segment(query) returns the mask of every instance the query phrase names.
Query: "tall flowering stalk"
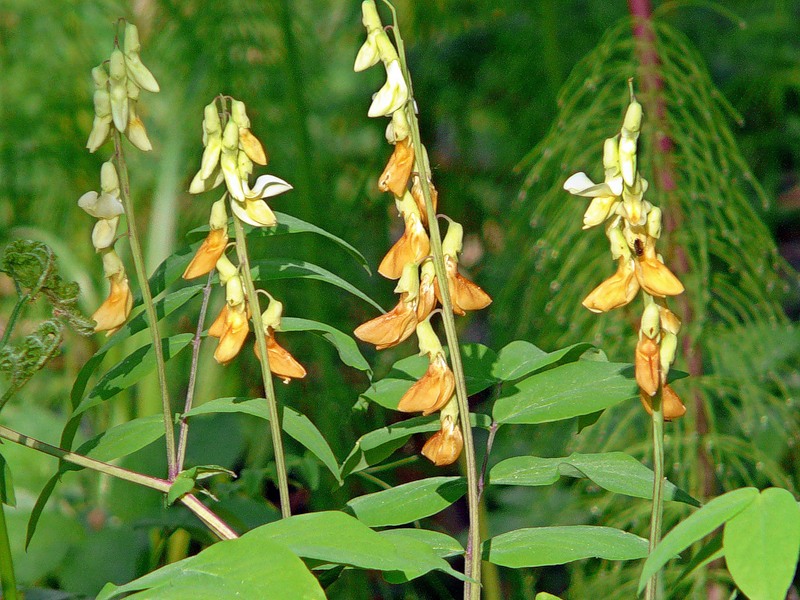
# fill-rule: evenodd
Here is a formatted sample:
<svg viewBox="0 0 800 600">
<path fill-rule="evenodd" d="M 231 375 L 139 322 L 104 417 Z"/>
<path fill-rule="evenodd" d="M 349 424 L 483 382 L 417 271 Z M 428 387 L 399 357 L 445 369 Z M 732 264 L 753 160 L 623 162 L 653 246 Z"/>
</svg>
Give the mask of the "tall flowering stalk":
<svg viewBox="0 0 800 600">
<path fill-rule="evenodd" d="M 362 2 L 362 21 L 367 31 L 367 38 L 357 54 L 354 69 L 360 72 L 381 62 L 386 71 L 386 82 L 374 96 L 368 111 L 369 117 L 390 117 L 385 139 L 395 147 L 378 182 L 379 190 L 391 193 L 405 226 L 403 235 L 390 249 L 379 265 L 378 273 L 391 280 L 397 280 L 398 303 L 392 310 L 361 325 L 354 331 L 357 338 L 375 345 L 378 350 L 394 346 L 416 334 L 420 352 L 428 357 L 429 367 L 421 379 L 412 385 L 399 401 L 398 410 L 405 412 L 439 413 L 440 429 L 424 445 L 421 453 L 438 466 L 453 464 L 465 447 L 469 516 L 469 538 L 467 543 L 465 598 L 480 598 L 480 546 L 478 477 L 469 416 L 468 398 L 453 314 L 464 315 L 466 311 L 484 308 L 492 302 L 489 295 L 458 272 L 458 257 L 462 249 L 463 227 L 451 220 L 444 241 L 440 234 L 436 213 L 438 194 L 433 184 L 426 148 L 421 144 L 413 90 L 393 7 L 386 2 L 394 16 L 393 44 L 382 24 L 374 0 Z M 449 366 L 440 341 L 433 330 L 431 318 L 440 303 L 450 358 Z"/>
<path fill-rule="evenodd" d="M 593 199 L 584 215 L 584 230 L 604 223 L 612 257 L 617 263 L 616 272 L 594 289 L 583 301 L 583 306 L 596 313 L 606 312 L 628 304 L 642 291 L 643 308 L 634 360 L 636 381 L 639 387 L 641 403 L 652 418 L 654 465 L 653 507 L 650 528 L 650 552 L 654 549 L 660 538 L 663 507 L 664 457 L 664 422 L 683 416 L 687 410 L 678 396 L 667 383 L 669 370 L 675 358 L 680 320 L 667 306 L 666 298 L 684 293 L 684 286 L 665 264 L 662 257 L 656 250 L 656 243 L 662 232 L 662 211 L 643 198 L 649 183 L 637 171 L 637 145 L 642 119 L 642 108 L 635 98 L 631 84 L 631 99 L 619 134 L 605 141 L 603 151 L 604 182 L 595 183 L 582 171 L 572 175 L 564 184 L 564 189 L 575 195 Z M 658 598 L 658 581 L 655 575 L 647 584 L 647 599 Z"/>
<path fill-rule="evenodd" d="M 269 410 L 282 516 L 290 516 L 288 484 L 281 434 L 281 423 L 271 373 L 286 381 L 306 376 L 306 370 L 275 340 L 275 332 L 279 330 L 284 305 L 262 290 L 270 301 L 262 314 L 251 274 L 243 223 L 255 227 L 274 227 L 278 219 L 264 200 L 292 189 L 290 184 L 272 175 L 261 175 L 250 188 L 249 179 L 255 164 L 266 166 L 267 156 L 260 141 L 252 134 L 244 102 L 221 96 L 205 107 L 203 125 L 203 152 L 200 169 L 190 185 L 190 192 L 197 195 L 225 183 L 225 190 L 221 198 L 212 204 L 209 219 L 209 233 L 183 274 L 184 279 L 192 279 L 209 273 L 216 268 L 220 284 L 225 287 L 226 303 L 208 331 L 209 335 L 219 339 L 213 358 L 219 363 L 226 366 L 238 355 L 250 331 L 249 322 L 252 318 L 256 339 L 254 351 L 262 366 L 262 379 Z M 233 263 L 225 253 L 228 248 L 228 207 L 232 210 L 237 264 Z"/>
<path fill-rule="evenodd" d="M 131 23 L 125 23 L 122 47 L 116 38 L 109 59 L 93 69 L 95 118 L 86 146 L 90 152 L 95 152 L 109 140 L 114 140 L 114 157 L 101 168 L 101 192 L 88 192 L 79 199 L 78 205 L 97 220 L 92 233 L 92 243 L 103 259 L 104 273 L 110 284 L 110 295 L 92 316 L 96 323 L 95 330 L 112 334 L 122 327 L 130 314 L 133 302 L 125 267 L 114 249 L 119 218 L 124 214 L 126 219 L 128 241 L 150 328 L 161 396 L 164 423 L 169 480 L 178 474 L 172 410 L 167 385 L 165 364 L 155 308 L 150 290 L 134 212 L 122 140 L 123 135 L 139 150 L 148 151 L 153 149 L 137 109 L 141 90 L 156 93 L 160 88 L 154 76 L 143 63 L 139 55 L 141 49 L 137 27 Z"/>
</svg>

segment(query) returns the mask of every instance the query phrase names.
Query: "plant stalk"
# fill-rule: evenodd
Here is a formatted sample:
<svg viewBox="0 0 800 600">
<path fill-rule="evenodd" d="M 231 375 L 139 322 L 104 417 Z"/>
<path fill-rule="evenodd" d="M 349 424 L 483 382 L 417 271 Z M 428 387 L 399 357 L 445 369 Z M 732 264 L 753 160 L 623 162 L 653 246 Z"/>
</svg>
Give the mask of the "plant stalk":
<svg viewBox="0 0 800 600">
<path fill-rule="evenodd" d="M 168 493 L 172 485 L 170 481 L 138 473 L 118 466 L 93 459 L 89 457 L 65 450 L 20 433 L 4 426 L 0 425 L 0 438 L 8 440 L 68 462 L 164 493 Z M 217 535 L 222 539 L 233 539 L 238 537 L 235 531 L 190 493 L 180 497 L 180 501 Z"/>
<path fill-rule="evenodd" d="M 653 398 L 652 405 L 653 459 L 653 467 L 654 475 L 652 509 L 651 513 L 649 545 L 649 553 L 652 553 L 660 541 L 661 537 L 664 499 L 664 421 L 662 395 L 661 387 Z M 652 576 L 647 583 L 645 595 L 646 600 L 657 600 L 662 597 L 660 582 L 660 571 Z"/>
<path fill-rule="evenodd" d="M 196 384 L 196 379 L 199 360 L 199 353 L 202 340 L 202 334 L 209 301 L 214 271 L 213 269 L 208 275 L 207 284 L 203 289 L 203 297 L 196 330 L 192 343 L 192 356 L 184 408 L 180 422 L 177 452 L 176 469 L 179 474 L 183 469 L 188 438 L 189 423 L 186 415 L 192 408 Z"/>
<path fill-rule="evenodd" d="M 30 301 L 30 295 L 26 293 L 18 299 L 8 319 L 2 338 L 0 341 L 0 349 L 4 348 L 10 339 L 11 333 L 22 309 L 25 304 Z"/>
<path fill-rule="evenodd" d="M 387 2 L 393 16 L 394 26 L 393 30 L 401 67 L 407 83 L 409 94 L 406 110 L 426 208 L 433 261 L 441 295 L 442 315 L 451 364 L 456 383 L 456 396 L 459 410 L 464 446 L 466 469 L 468 516 L 468 537 L 465 560 L 465 574 L 468 579 L 464 585 L 464 600 L 479 600 L 481 592 L 481 536 L 477 462 L 469 415 L 469 404 L 459 344 L 447 279 L 441 237 L 427 176 L 429 165 L 425 161 L 411 79 L 407 67 L 403 41 L 399 33 L 394 7 Z"/>
<path fill-rule="evenodd" d="M 259 302 L 257 296 L 251 273 L 244 229 L 242 223 L 234 213 L 233 218 L 235 230 L 236 247 L 242 279 L 244 283 L 249 308 L 255 331 L 257 347 L 259 351 L 263 385 L 267 402 L 270 419 L 270 425 L 276 469 L 281 514 L 283 518 L 291 516 L 291 511 L 288 487 L 288 478 L 282 441 L 281 421 L 282 414 L 276 398 L 270 366 Z"/>
<path fill-rule="evenodd" d="M 113 135 L 117 170 L 119 175 L 121 200 L 124 207 L 127 223 L 131 253 L 140 287 L 145 310 L 149 322 L 154 351 L 164 419 L 166 449 L 168 468 L 168 477 L 171 482 L 178 474 L 176 458 L 176 451 L 172 412 L 167 385 L 165 364 L 157 317 L 149 284 L 137 229 L 132 200 L 130 196 L 130 184 L 119 131 L 113 128 Z"/>
<path fill-rule="evenodd" d="M 17 592 L 16 577 L 13 564 L 13 560 L 5 515 L 5 508 L 2 502 L 0 502 L 0 584 L 2 588 L 2 596 L 4 600 L 18 600 L 19 596 Z"/>
</svg>

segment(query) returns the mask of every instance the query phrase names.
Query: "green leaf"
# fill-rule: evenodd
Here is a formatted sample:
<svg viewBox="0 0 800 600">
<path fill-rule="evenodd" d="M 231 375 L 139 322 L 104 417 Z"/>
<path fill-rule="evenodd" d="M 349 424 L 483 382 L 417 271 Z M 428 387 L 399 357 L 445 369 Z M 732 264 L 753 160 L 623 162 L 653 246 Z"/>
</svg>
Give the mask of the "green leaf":
<svg viewBox="0 0 800 600">
<path fill-rule="evenodd" d="M 779 488 L 767 488 L 745 508 L 724 525 L 723 546 L 728 570 L 739 589 L 750 598 L 769 600 L 783 600 L 794 577 L 800 547 L 800 510 L 793 496 L 789 491 Z"/>
<path fill-rule="evenodd" d="M 306 319 L 289 317 L 282 317 L 281 322 L 280 332 L 303 331 L 312 331 L 333 345 L 343 363 L 359 370 L 366 372 L 371 376 L 372 372 L 371 367 L 359 350 L 357 344 L 353 338 L 339 330 L 324 323 Z"/>
<path fill-rule="evenodd" d="M 191 285 L 170 293 L 154 302 L 157 320 L 161 320 L 186 304 L 203 290 L 204 285 Z M 105 354 L 111 348 L 133 335 L 148 328 L 149 324 L 143 306 L 139 305 L 140 311 L 133 313 L 123 327 L 112 336 L 105 345 L 96 352 Z"/>
<path fill-rule="evenodd" d="M 514 568 L 533 567 L 562 564 L 573 561 L 593 557 L 608 560 L 633 560 L 646 557 L 648 553 L 648 541 L 640 537 L 614 528 L 589 526 L 564 526 L 521 529 L 496 536 L 483 543 L 483 557 L 496 565 Z"/>
<path fill-rule="evenodd" d="M 441 426 L 438 417 L 434 416 L 426 417 L 413 417 L 373 431 L 361 436 L 344 462 L 341 469 L 342 478 L 381 462 L 393 454 L 396 450 L 404 445 L 413 434 L 420 433 L 438 431 Z M 470 413 L 470 419 L 473 427 L 488 429 L 491 424 L 491 419 L 486 415 L 478 413 Z"/>
<path fill-rule="evenodd" d="M 561 600 L 560 598 L 552 594 L 545 592 L 538 592 L 535 597 L 534 600 Z"/>
<path fill-rule="evenodd" d="M 558 362 L 566 358 L 570 362 L 577 359 L 582 353 L 591 348 L 591 344 L 585 343 L 576 344 L 553 352 L 547 353 L 529 342 L 516 339 L 501 349 L 491 372 L 495 379 L 503 381 L 512 381 L 533 373 Z"/>
<path fill-rule="evenodd" d="M 0 453 L 0 502 L 9 506 L 14 507 L 16 506 L 16 500 L 13 483 L 12 474 L 8 464 L 3 455 Z"/>
<path fill-rule="evenodd" d="M 388 537 L 382 536 L 351 516 L 341 512 L 329 511 L 297 515 L 264 525 L 254 530 L 274 541 L 285 545 L 301 557 L 327 562 L 348 565 L 359 568 L 386 571 L 414 572 L 423 574 L 433 570 L 440 570 L 460 578 L 445 560 L 435 555 L 432 549 L 425 544 L 405 537 L 401 543 L 395 543 Z"/>
<path fill-rule="evenodd" d="M 176 477 L 169 490 L 166 499 L 167 505 L 171 505 L 181 497 L 193 490 L 195 486 L 195 482 L 193 478 L 182 473 Z"/>
<path fill-rule="evenodd" d="M 493 407 L 493 416 L 498 423 L 536 424 L 567 419 L 596 412 L 628 399 L 638 397 L 638 388 L 633 377 L 633 368 L 630 364 L 611 363 L 592 361 L 577 361 L 536 374 L 505 388 Z"/>
<path fill-rule="evenodd" d="M 251 233 L 254 237 L 308 232 L 317 234 L 330 240 L 350 254 L 364 268 L 367 273 L 371 273 L 368 263 L 364 256 L 355 248 L 347 242 L 317 226 L 290 215 L 275 211 L 278 222 L 277 226 L 273 228 L 256 228 Z"/>
<path fill-rule="evenodd" d="M 283 431 L 297 441 L 312 453 L 329 469 L 339 483 L 341 483 L 338 463 L 328 443 L 313 423 L 304 415 L 289 407 L 284 407 L 282 427 Z M 194 416 L 203 414 L 224 413 L 243 413 L 252 415 L 269 421 L 269 415 L 266 399 L 260 398 L 225 397 L 212 400 L 192 409 L 184 416 Z"/>
<path fill-rule="evenodd" d="M 298 557 L 283 545 L 271 540 L 257 529 L 234 540 L 218 542 L 194 556 L 163 567 L 125 585 L 117 586 L 109 583 L 100 592 L 97 600 L 106 600 L 128 594 L 134 594 L 126 597 L 135 599 L 182 600 L 189 598 L 268 598 L 278 600 L 321 600 L 325 598 L 325 594 L 317 581 Z"/>
<path fill-rule="evenodd" d="M 162 415 L 153 415 L 135 419 L 113 427 L 82 444 L 75 452 L 105 462 L 131 454 L 161 438 L 165 433 Z M 70 465 L 70 470 L 82 468 L 76 465 Z"/>
<path fill-rule="evenodd" d="M 400 360 L 395 363 L 389 373 L 381 380 L 372 384 L 361 396 L 390 410 L 396 410 L 398 404 L 403 395 L 411 386 L 416 381 L 424 375 L 430 362 L 426 356 L 413 355 Z M 496 359 L 495 353 L 487 347 L 480 344 L 462 344 L 461 349 L 467 392 L 470 396 L 484 390 L 497 383 L 497 379 L 492 375 L 492 367 Z"/>
<path fill-rule="evenodd" d="M 396 486 L 390 489 L 354 498 L 346 503 L 349 508 L 361 522 L 371 527 L 406 524 L 437 513 L 451 505 L 466 493 L 466 480 L 462 477 L 432 477 Z"/>
<path fill-rule="evenodd" d="M 692 544 L 706 536 L 738 514 L 753 502 L 760 495 L 756 488 L 740 488 L 713 499 L 686 519 L 674 527 L 661 541 L 646 560 L 639 581 L 639 594 L 643 590 L 648 579 L 657 572 L 671 559 Z"/>
<path fill-rule="evenodd" d="M 135 350 L 121 361 L 109 369 L 90 392 L 79 404 L 74 410 L 73 417 L 84 412 L 88 409 L 99 404 L 135 384 L 155 369 L 155 355 L 152 344 L 147 344 Z M 162 339 L 162 347 L 165 361 L 169 361 L 188 345 L 193 339 L 193 334 L 185 333 Z"/>
<path fill-rule="evenodd" d="M 489 484 L 538 486 L 554 484 L 561 476 L 588 478 L 599 486 L 612 492 L 640 498 L 652 499 L 654 472 L 631 456 L 621 452 L 594 454 L 580 454 L 574 453 L 564 458 L 545 458 L 530 456 L 513 457 L 500 462 L 491 469 L 489 477 Z M 699 507 L 699 502 L 667 480 L 664 490 L 664 499 L 668 501 L 680 501 Z"/>
<path fill-rule="evenodd" d="M 378 532 L 381 536 L 389 539 L 398 547 L 409 547 L 405 552 L 410 552 L 420 547 L 426 548 L 440 558 L 446 558 L 451 556 L 462 555 L 464 551 L 462 546 L 453 538 L 443 533 L 422 529 L 398 528 Z M 391 583 L 399 584 L 408 582 L 424 574 L 420 569 L 408 569 L 402 571 L 386 572 L 383 577 Z"/>
<path fill-rule="evenodd" d="M 314 264 L 296 259 L 282 258 L 251 260 L 251 271 L 253 279 L 259 282 L 295 278 L 303 278 L 323 281 L 338 287 L 346 291 L 370 304 L 381 312 L 385 312 L 382 307 L 366 294 L 337 275 L 325 269 Z"/>
</svg>

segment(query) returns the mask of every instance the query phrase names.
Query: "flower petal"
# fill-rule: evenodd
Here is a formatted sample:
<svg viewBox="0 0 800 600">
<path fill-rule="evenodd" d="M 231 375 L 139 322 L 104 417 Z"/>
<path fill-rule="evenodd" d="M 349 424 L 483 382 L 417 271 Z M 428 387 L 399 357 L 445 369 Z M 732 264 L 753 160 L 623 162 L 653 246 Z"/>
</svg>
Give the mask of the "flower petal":
<svg viewBox="0 0 800 600">
<path fill-rule="evenodd" d="M 240 219 L 246 223 L 256 227 L 271 227 L 277 224 L 277 220 L 274 214 L 267 204 L 262 199 L 250 200 L 249 199 L 242 203 L 234 200 L 231 201 L 232 212 Z"/>
<path fill-rule="evenodd" d="M 273 175 L 262 175 L 257 178 L 253 187 L 247 195 L 248 198 L 265 198 L 272 197 L 293 189 L 293 186 L 287 182 Z"/>
</svg>

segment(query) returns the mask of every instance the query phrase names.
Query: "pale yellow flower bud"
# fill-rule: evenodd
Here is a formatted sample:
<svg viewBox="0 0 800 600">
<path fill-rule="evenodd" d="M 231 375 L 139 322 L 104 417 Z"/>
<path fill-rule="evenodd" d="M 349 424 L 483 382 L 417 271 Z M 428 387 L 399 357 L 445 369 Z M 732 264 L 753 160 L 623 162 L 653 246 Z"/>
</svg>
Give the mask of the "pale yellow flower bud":
<svg viewBox="0 0 800 600">
<path fill-rule="evenodd" d="M 426 319 L 419 322 L 416 327 L 416 331 L 420 353 L 420 355 L 428 355 L 432 357 L 438 354 L 443 354 L 443 350 L 442 345 L 438 337 L 434 331 L 429 319 Z"/>
<path fill-rule="evenodd" d="M 463 226 L 453 220 L 449 224 L 447 232 L 442 242 L 442 250 L 444 255 L 447 256 L 456 257 L 461 252 L 463 245 Z"/>
<path fill-rule="evenodd" d="M 125 131 L 125 135 L 132 144 L 139 149 L 146 152 L 152 150 L 152 146 L 143 123 L 136 113 L 135 102 L 131 101 L 129 105 L 129 120 L 128 125 Z"/>
<path fill-rule="evenodd" d="M 123 263 L 113 248 L 103 251 L 102 255 L 104 275 L 107 278 L 123 273 L 125 271 Z"/>
<path fill-rule="evenodd" d="M 246 113 L 246 107 L 243 101 L 232 99 L 231 102 L 231 118 L 238 127 L 249 129 L 251 124 L 250 120 Z"/>
<path fill-rule="evenodd" d="M 112 161 L 106 161 L 101 168 L 101 192 L 108 194 L 118 198 L 120 192 L 119 187 L 119 180 L 116 169 Z"/>
<path fill-rule="evenodd" d="M 243 284 L 239 275 L 237 273 L 229 279 L 225 285 L 226 287 L 226 300 L 229 306 L 232 307 L 243 304 L 244 300 L 244 291 Z"/>
<path fill-rule="evenodd" d="M 660 313 L 659 306 L 651 301 L 644 309 L 640 325 L 640 332 L 644 335 L 654 340 L 660 333 Z"/>
<path fill-rule="evenodd" d="M 108 219 L 100 219 L 96 222 L 92 232 L 92 241 L 93 245 L 98 252 L 112 246 L 115 240 L 119 216 Z"/>
<path fill-rule="evenodd" d="M 212 229 L 227 229 L 228 223 L 228 214 L 227 214 L 225 198 L 224 197 L 213 203 L 210 214 L 209 224 Z"/>
<path fill-rule="evenodd" d="M 283 303 L 270 297 L 269 304 L 262 314 L 262 322 L 265 332 L 269 335 L 268 329 L 279 330 L 280 327 L 283 309 Z"/>
<path fill-rule="evenodd" d="M 113 120 L 116 129 L 121 132 L 126 129 L 128 121 L 128 102 L 127 79 L 125 67 L 125 59 L 121 50 L 115 48 L 110 57 L 109 70 L 110 77 L 109 82 L 110 101 Z"/>
<path fill-rule="evenodd" d="M 219 274 L 220 282 L 223 285 L 227 285 L 230 280 L 238 274 L 238 269 L 227 257 L 224 253 L 217 259 L 216 268 Z"/>
</svg>

